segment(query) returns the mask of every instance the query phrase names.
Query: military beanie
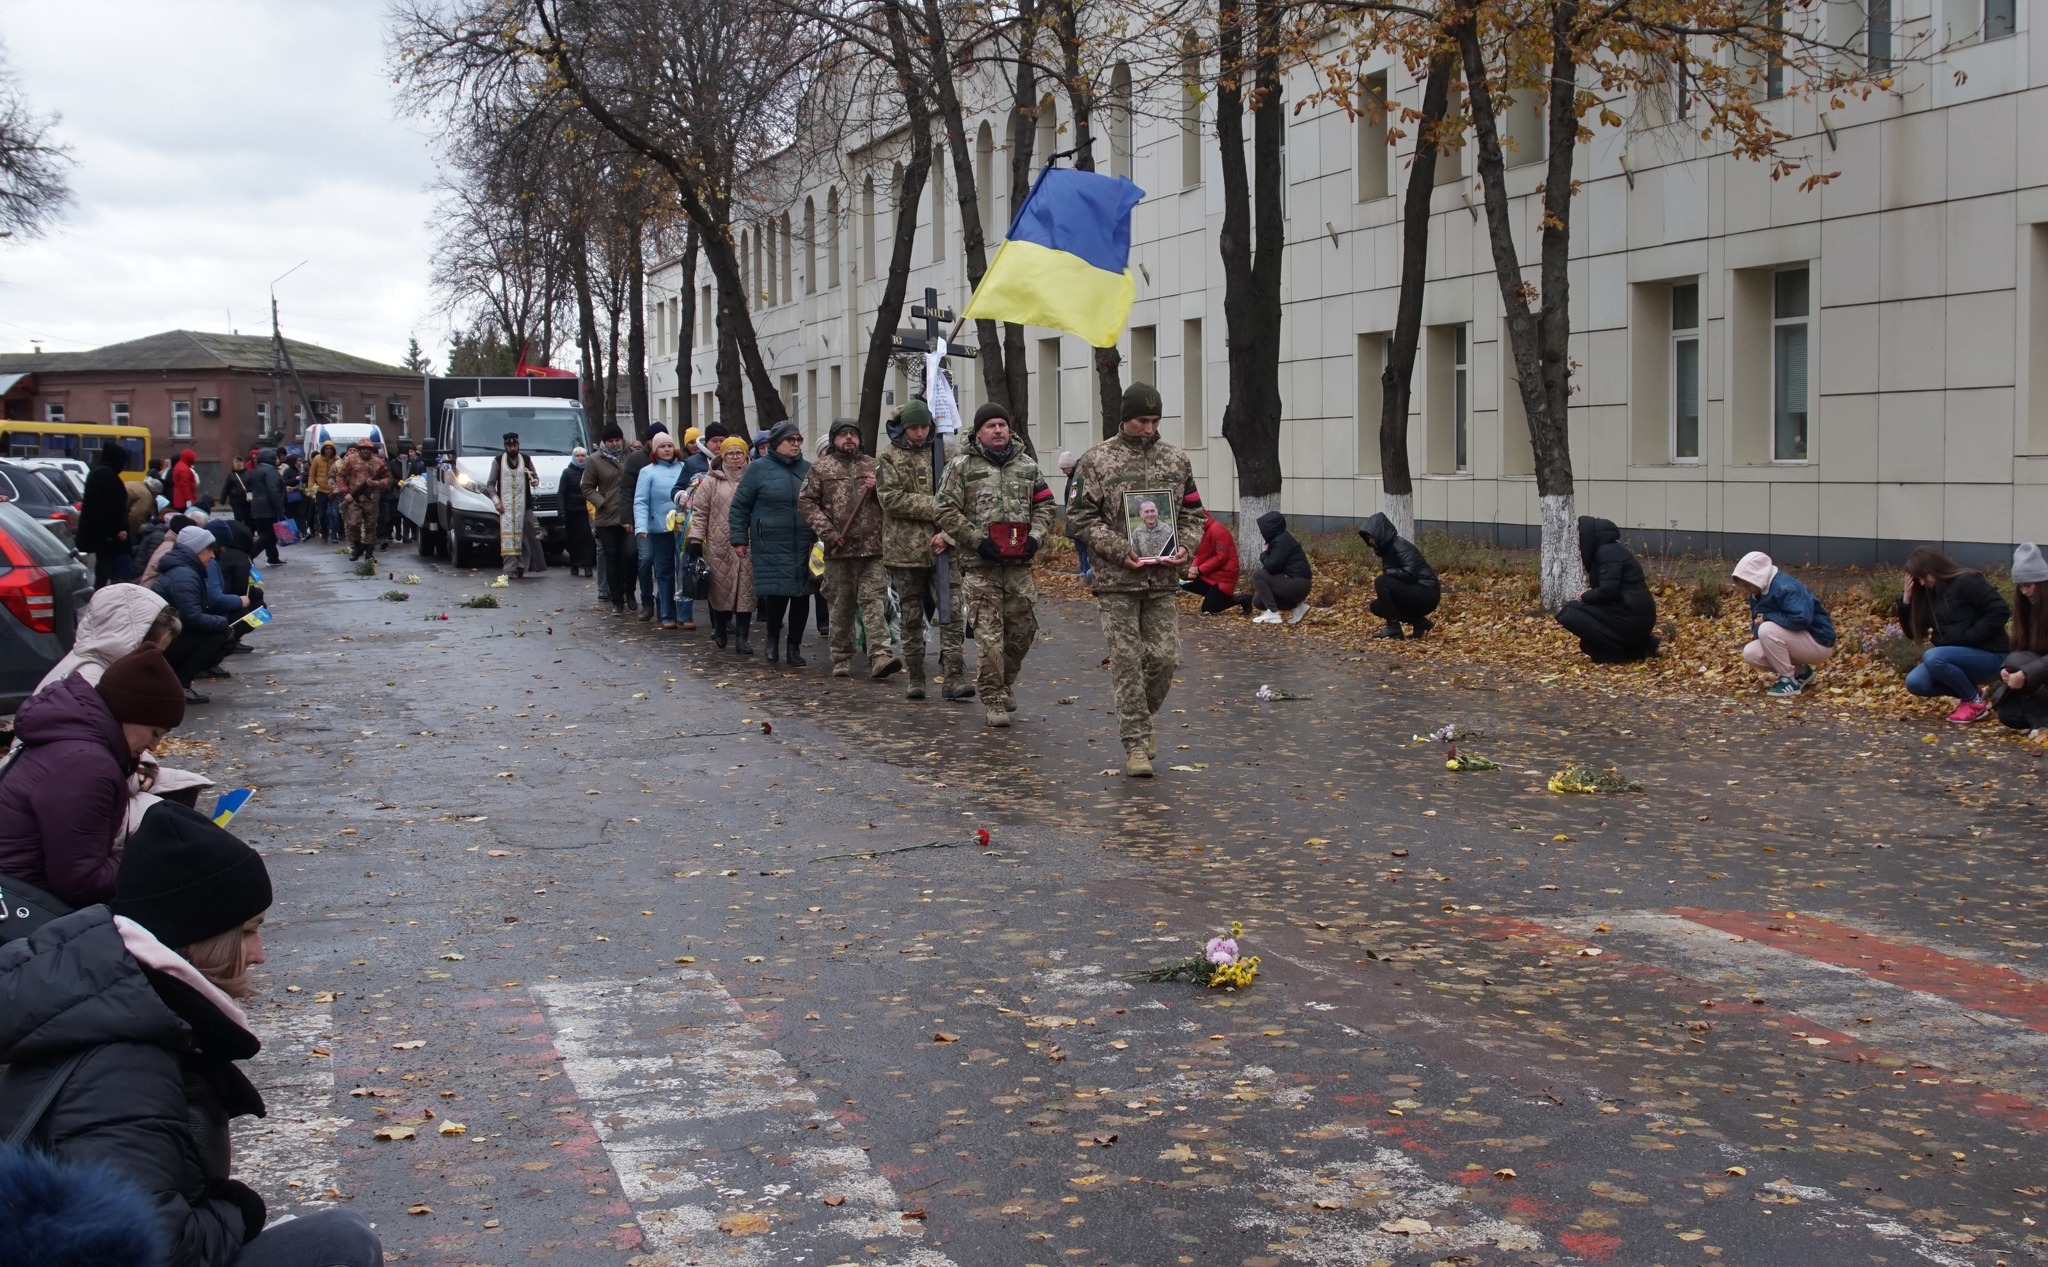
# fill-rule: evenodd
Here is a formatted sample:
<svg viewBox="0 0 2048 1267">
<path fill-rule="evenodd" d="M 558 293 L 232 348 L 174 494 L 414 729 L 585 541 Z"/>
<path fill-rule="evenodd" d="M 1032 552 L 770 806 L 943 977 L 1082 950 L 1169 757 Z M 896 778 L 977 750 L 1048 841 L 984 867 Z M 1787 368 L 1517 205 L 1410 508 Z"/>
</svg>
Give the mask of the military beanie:
<svg viewBox="0 0 2048 1267">
<path fill-rule="evenodd" d="M 1120 419 L 1124 422 L 1136 417 L 1159 417 L 1163 412 L 1161 396 L 1157 388 L 1150 384 L 1141 382 L 1133 382 L 1123 392 Z"/>
<path fill-rule="evenodd" d="M 977 435 L 986 422 L 1000 418 L 1008 424 L 1011 420 L 1010 412 L 1005 405 L 993 401 L 980 406 L 974 415 L 973 434 Z"/>
<path fill-rule="evenodd" d="M 912 398 L 904 404 L 898 413 L 896 421 L 904 429 L 915 427 L 932 427 L 933 417 L 926 403 L 922 399 Z"/>
</svg>

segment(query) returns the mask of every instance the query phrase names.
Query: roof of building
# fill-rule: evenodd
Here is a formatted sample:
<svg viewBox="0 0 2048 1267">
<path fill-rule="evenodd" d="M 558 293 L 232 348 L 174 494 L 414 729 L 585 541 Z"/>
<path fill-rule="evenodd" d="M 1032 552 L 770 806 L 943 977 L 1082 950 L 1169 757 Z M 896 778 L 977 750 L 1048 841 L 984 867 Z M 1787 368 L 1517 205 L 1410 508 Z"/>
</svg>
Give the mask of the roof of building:
<svg viewBox="0 0 2048 1267">
<path fill-rule="evenodd" d="M 266 335 L 246 335 L 174 330 L 83 352 L 0 353 L 0 372 L 32 373 L 197 371 L 240 370 L 269 372 L 273 363 L 272 339 Z M 284 340 L 294 364 L 301 373 L 406 376 L 412 371 L 296 340 Z"/>
</svg>

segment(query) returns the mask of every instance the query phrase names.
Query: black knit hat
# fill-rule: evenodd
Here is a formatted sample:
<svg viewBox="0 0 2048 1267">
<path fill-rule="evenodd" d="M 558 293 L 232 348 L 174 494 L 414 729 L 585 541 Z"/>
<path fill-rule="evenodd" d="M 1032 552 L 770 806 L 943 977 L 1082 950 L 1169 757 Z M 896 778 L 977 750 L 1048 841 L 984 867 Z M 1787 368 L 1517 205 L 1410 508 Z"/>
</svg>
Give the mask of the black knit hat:
<svg viewBox="0 0 2048 1267">
<path fill-rule="evenodd" d="M 980 406 L 975 413 L 971 434 L 978 434 L 983 425 L 988 421 L 1000 418 L 1007 423 L 1011 421 L 1011 415 L 1007 407 L 997 402 L 991 401 Z"/>
<path fill-rule="evenodd" d="M 828 432 L 828 438 L 833 439 L 843 431 L 851 431 L 858 435 L 861 429 L 859 422 L 849 418 L 838 418 L 833 421 Z"/>
<path fill-rule="evenodd" d="M 112 912 L 135 920 L 170 948 L 182 948 L 228 931 L 269 909 L 273 896 L 271 882 L 260 854 L 197 811 L 163 800 L 148 810 L 126 846 L 116 878 Z"/>
<path fill-rule="evenodd" d="M 1136 417 L 1159 417 L 1163 411 L 1161 396 L 1156 387 L 1147 383 L 1134 381 L 1125 390 L 1122 397 L 1121 420 L 1126 421 Z"/>
</svg>

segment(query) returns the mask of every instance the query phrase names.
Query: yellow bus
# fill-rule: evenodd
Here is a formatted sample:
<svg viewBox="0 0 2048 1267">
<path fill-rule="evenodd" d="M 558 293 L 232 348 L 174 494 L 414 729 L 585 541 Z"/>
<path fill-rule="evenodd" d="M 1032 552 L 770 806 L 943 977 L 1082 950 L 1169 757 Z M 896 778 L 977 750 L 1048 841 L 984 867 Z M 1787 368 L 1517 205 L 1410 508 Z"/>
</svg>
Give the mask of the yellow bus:
<svg viewBox="0 0 2048 1267">
<path fill-rule="evenodd" d="M 107 438 L 115 439 L 127 450 L 128 460 L 123 472 L 123 480 L 139 482 L 145 478 L 150 458 L 150 434 L 146 428 L 136 426 L 25 420 L 0 420 L 0 457 L 23 458 L 59 458 L 92 463 Z"/>
</svg>

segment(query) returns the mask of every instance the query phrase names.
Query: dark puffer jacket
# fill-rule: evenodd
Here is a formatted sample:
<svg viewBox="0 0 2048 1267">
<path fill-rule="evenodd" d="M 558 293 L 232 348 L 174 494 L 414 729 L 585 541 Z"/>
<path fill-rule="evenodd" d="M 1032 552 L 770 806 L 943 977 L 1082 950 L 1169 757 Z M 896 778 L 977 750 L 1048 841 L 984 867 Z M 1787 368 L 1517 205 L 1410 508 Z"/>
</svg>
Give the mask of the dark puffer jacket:
<svg viewBox="0 0 2048 1267">
<path fill-rule="evenodd" d="M 1257 526 L 1265 542 L 1265 547 L 1260 556 L 1260 568 L 1270 575 L 1291 577 L 1304 580 L 1311 579 L 1312 569 L 1304 551 L 1295 538 L 1287 530 L 1287 522 L 1279 511 L 1268 511 L 1257 520 Z"/>
<path fill-rule="evenodd" d="M 234 1117 L 265 1113 L 261 1098 L 235 1064 L 260 1049 L 256 1037 L 196 985 L 139 963 L 105 906 L 90 906 L 0 947 L 0 1061 L 11 1066 L 0 1086 L 0 1121 L 12 1126 L 59 1067 L 75 1054 L 84 1054 L 30 1138 L 35 1146 L 68 1163 L 108 1165 L 147 1192 L 170 1248 L 169 1267 L 226 1267 L 265 1224 L 262 1198 L 229 1176 L 229 1123 Z M 171 955 L 138 927 L 131 933 L 159 964 Z"/>
<path fill-rule="evenodd" d="M 18 710 L 17 733 L 24 746 L 0 776 L 0 873 L 45 889 L 74 906 L 107 900 L 113 893 L 119 861 L 115 834 L 124 822 L 128 799 L 127 780 L 135 765 L 121 726 L 95 688 L 76 672 L 34 695 Z"/>
<path fill-rule="evenodd" d="M 1611 609 L 1605 613 L 1614 631 L 1646 635 L 1656 626 L 1655 601 L 1640 563 L 1620 541 L 1620 529 L 1612 521 L 1584 515 L 1578 519 L 1579 550 L 1588 585 L 1580 600 L 1587 605 Z"/>
<path fill-rule="evenodd" d="M 273 448 L 260 451 L 257 463 L 244 474 L 244 484 L 248 491 L 248 510 L 251 521 L 277 522 L 290 517 L 284 481 L 276 466 L 277 454 Z"/>
<path fill-rule="evenodd" d="M 206 569 L 193 552 L 182 545 L 174 545 L 161 561 L 152 589 L 175 609 L 186 628 L 218 633 L 227 631 L 232 623 L 229 619 L 208 609 L 208 589 Z"/>
<path fill-rule="evenodd" d="M 1439 579 L 1418 548 L 1412 543 L 1399 535 L 1392 521 L 1383 513 L 1377 512 L 1368 517 L 1358 533 L 1381 559 L 1384 574 L 1391 579 L 1432 588 L 1439 588 Z"/>
<path fill-rule="evenodd" d="M 1931 645 L 1966 647 L 2002 654 L 2012 650 L 2007 628 L 2010 612 L 2009 604 L 1983 576 L 1974 572 L 1965 572 L 1938 586 L 1932 597 L 1932 629 L 1916 631 L 1928 637 Z M 1910 605 L 1903 597 L 1897 604 L 1896 613 L 1903 628 L 1912 629 Z"/>
<path fill-rule="evenodd" d="M 789 459 L 771 451 L 766 457 L 749 464 L 733 496 L 728 523 L 730 540 L 750 546 L 755 594 L 762 596 L 803 597 L 815 592 L 808 562 L 816 537 L 798 511 L 798 498 L 812 464 L 800 457 Z"/>
</svg>

